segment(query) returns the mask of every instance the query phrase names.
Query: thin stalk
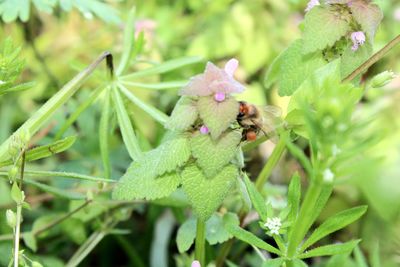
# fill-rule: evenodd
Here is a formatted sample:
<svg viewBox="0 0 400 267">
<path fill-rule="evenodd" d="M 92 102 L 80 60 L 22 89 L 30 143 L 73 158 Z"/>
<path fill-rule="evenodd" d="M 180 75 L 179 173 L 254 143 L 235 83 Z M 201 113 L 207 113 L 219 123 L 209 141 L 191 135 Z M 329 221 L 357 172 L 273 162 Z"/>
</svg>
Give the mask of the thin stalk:
<svg viewBox="0 0 400 267">
<path fill-rule="evenodd" d="M 22 206 L 19 202 L 17 205 L 16 220 L 16 225 L 14 233 L 14 267 L 18 267 L 19 265 L 19 251 L 20 233 L 20 228 L 22 213 Z"/>
<path fill-rule="evenodd" d="M 344 82 L 349 82 L 351 81 L 360 74 L 366 70 L 371 66 L 382 58 L 393 48 L 398 44 L 400 43 L 400 34 L 397 36 L 381 49 L 372 56 L 360 66 L 356 69 L 350 74 L 341 81 Z"/>
<path fill-rule="evenodd" d="M 281 136 L 278 143 L 274 149 L 266 164 L 264 166 L 257 178 L 255 184 L 258 191 L 260 191 L 271 174 L 275 166 L 276 166 L 282 155 L 285 150 L 286 144 L 287 134 L 286 132 L 281 135 Z"/>
<path fill-rule="evenodd" d="M 197 222 L 196 234 L 195 245 L 195 259 L 199 261 L 201 265 L 202 266 L 206 266 L 205 263 L 205 222 L 202 220 L 198 219 Z"/>
<path fill-rule="evenodd" d="M 82 261 L 98 244 L 105 236 L 106 234 L 106 232 L 103 231 L 94 233 L 95 234 L 91 240 L 91 242 L 87 244 L 87 245 L 77 257 L 73 258 L 71 258 L 71 261 L 67 263 L 66 267 L 74 267 L 79 265 Z"/>
<path fill-rule="evenodd" d="M 9 145 L 13 138 L 15 136 L 22 132 L 27 131 L 30 135 L 34 135 L 54 114 L 70 97 L 74 94 L 104 59 L 106 59 L 110 72 L 112 72 L 112 56 L 110 52 L 104 52 L 92 63 L 85 69 L 78 74 L 69 82 L 65 85 L 38 110 L 34 114 L 12 135 L 4 142 L 0 146 L 0 161 L 7 160 L 9 155 L 7 153 Z"/>
</svg>

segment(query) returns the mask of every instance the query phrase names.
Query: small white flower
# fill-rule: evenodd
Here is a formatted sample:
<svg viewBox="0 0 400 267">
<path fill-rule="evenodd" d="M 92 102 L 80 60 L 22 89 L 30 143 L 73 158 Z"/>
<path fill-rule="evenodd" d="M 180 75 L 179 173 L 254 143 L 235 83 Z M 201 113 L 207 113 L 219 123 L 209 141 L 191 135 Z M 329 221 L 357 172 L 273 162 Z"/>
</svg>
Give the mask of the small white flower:
<svg viewBox="0 0 400 267">
<path fill-rule="evenodd" d="M 267 222 L 263 225 L 267 228 L 268 228 L 272 235 L 273 234 L 279 235 L 279 231 L 282 225 L 281 219 L 277 217 L 273 217 L 275 218 L 267 218 Z"/>
<path fill-rule="evenodd" d="M 305 12 L 309 12 L 312 8 L 318 5 L 320 5 L 320 4 L 319 0 L 310 0 L 307 5 L 306 10 L 305 8 Z"/>
<path fill-rule="evenodd" d="M 325 182 L 330 183 L 333 181 L 334 177 L 334 173 L 328 168 L 329 169 L 325 169 L 323 173 L 323 179 Z"/>
</svg>

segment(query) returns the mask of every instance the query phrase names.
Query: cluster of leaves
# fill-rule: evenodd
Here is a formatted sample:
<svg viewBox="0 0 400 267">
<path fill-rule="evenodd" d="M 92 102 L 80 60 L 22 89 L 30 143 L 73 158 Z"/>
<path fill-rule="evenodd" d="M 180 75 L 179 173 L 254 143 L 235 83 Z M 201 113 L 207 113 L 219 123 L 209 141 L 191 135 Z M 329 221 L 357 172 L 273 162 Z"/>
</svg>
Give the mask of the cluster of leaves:
<svg viewBox="0 0 400 267">
<path fill-rule="evenodd" d="M 58 7 L 67 12 L 71 11 L 73 7 L 80 11 L 86 18 L 91 19 L 94 15 L 107 22 L 113 23 L 117 23 L 121 22 L 116 10 L 110 5 L 101 0 L 87 0 L 83 1 L 75 0 L 18 0 L 16 1 L 12 0 L 2 0 L 0 3 L 0 15 L 3 21 L 7 23 L 12 22 L 18 19 L 25 23 L 30 19 L 32 5 L 39 11 L 51 14 Z"/>
<path fill-rule="evenodd" d="M 365 61 L 372 53 L 373 40 L 378 26 L 382 18 L 382 13 L 377 5 L 367 0 L 354 0 L 332 1 L 326 0 L 320 5 L 316 5 L 305 15 L 305 19 L 301 25 L 302 31 L 302 38 L 295 41 L 284 51 L 277 57 L 270 68 L 265 81 L 267 87 L 271 86 L 274 82 L 278 82 L 279 86 L 279 94 L 282 96 L 293 94 L 300 85 L 317 69 L 336 59 L 340 59 L 341 77 L 344 78 Z M 354 51 L 351 36 L 352 33 L 361 31 L 367 36 L 366 41 Z"/>
<path fill-rule="evenodd" d="M 181 92 L 182 96 L 166 123 L 166 127 L 170 130 L 166 135 L 162 144 L 158 147 L 146 153 L 133 163 L 114 190 L 113 195 L 114 199 L 155 199 L 168 196 L 180 185 L 191 203 L 198 218 L 205 221 L 209 218 L 222 202 L 235 183 L 239 173 L 238 164 L 232 161 L 239 151 L 238 147 L 242 137 L 240 127 L 232 128 L 239 111 L 239 103 L 228 93 L 242 90 L 241 86 L 228 75 L 225 70 L 221 70 L 211 63 L 208 63 L 204 74 L 194 77 Z M 215 98 L 216 90 L 221 90 L 224 95 L 224 100 L 218 102 Z M 203 127 L 205 132 L 201 132 Z"/>
<path fill-rule="evenodd" d="M 19 78 L 23 70 L 25 64 L 23 60 L 19 58 L 19 56 L 21 49 L 20 47 L 15 47 L 12 42 L 11 38 L 6 38 L 3 42 L 0 49 L 1 50 L 0 55 L 0 96 L 7 93 L 25 90 L 31 87 L 34 83 L 28 83 L 16 84 L 17 79 Z"/>
</svg>

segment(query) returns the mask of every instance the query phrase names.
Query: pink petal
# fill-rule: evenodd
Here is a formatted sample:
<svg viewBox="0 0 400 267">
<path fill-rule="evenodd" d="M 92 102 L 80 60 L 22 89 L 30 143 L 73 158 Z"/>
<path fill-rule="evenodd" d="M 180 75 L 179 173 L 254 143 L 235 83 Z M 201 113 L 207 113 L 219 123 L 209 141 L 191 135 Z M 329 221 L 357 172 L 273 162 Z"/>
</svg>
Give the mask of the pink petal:
<svg viewBox="0 0 400 267">
<path fill-rule="evenodd" d="M 238 67 L 239 61 L 237 59 L 233 58 L 229 60 L 225 65 L 224 69 L 227 74 L 232 77 L 233 77 L 234 72 L 235 72 Z"/>
<path fill-rule="evenodd" d="M 201 267 L 200 262 L 196 260 L 194 262 L 193 260 L 191 267 Z"/>
<path fill-rule="evenodd" d="M 206 78 L 204 74 L 200 74 L 195 76 L 190 79 L 188 84 L 180 90 L 179 95 L 200 96 L 205 96 L 210 95 L 213 93 L 210 89 L 209 86 L 209 82 L 206 81 Z"/>
<path fill-rule="evenodd" d="M 221 102 L 225 100 L 226 96 L 225 97 L 225 93 L 221 92 L 217 92 L 216 94 L 215 92 L 214 98 L 217 102 Z"/>
<path fill-rule="evenodd" d="M 200 131 L 201 134 L 208 134 L 209 132 L 209 130 L 207 126 L 203 125 L 202 125 L 199 131 Z"/>
</svg>

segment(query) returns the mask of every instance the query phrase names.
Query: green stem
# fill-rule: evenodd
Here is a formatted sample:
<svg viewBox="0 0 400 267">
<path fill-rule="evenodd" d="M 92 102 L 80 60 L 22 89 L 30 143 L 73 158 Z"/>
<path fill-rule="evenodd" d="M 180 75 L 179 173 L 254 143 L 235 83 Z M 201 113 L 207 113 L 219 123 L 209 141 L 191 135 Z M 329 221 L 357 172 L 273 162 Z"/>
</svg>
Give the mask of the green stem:
<svg viewBox="0 0 400 267">
<path fill-rule="evenodd" d="M 400 43 L 400 35 L 398 35 L 380 50 L 377 52 L 366 61 L 360 66 L 350 74 L 341 81 L 344 82 L 349 82 L 351 81 L 360 74 L 366 70 L 371 66 L 382 58 L 394 47 L 398 44 Z"/>
<path fill-rule="evenodd" d="M 8 152 L 9 145 L 15 135 L 25 131 L 29 133 L 30 135 L 34 135 L 40 128 L 44 124 L 48 121 L 51 117 L 80 87 L 103 60 L 106 59 L 110 70 L 111 70 L 111 61 L 112 57 L 110 52 L 104 52 L 91 64 L 77 75 L 61 89 L 43 105 L 11 136 L 4 142 L 0 146 L 0 160 L 3 161 L 8 159 Z"/>
<path fill-rule="evenodd" d="M 323 186 L 322 182 L 318 181 L 318 179 L 314 179 L 311 183 L 310 187 L 308 189 L 300 210 L 299 214 L 292 228 L 294 230 L 289 233 L 289 238 L 287 252 L 287 256 L 290 260 L 296 253 L 299 245 L 305 236 L 310 226 L 310 221 L 312 221 L 314 216 L 313 215 L 315 205 L 319 197 L 322 190 Z"/>
<path fill-rule="evenodd" d="M 264 166 L 262 170 L 256 180 L 255 184 L 258 191 L 261 191 L 262 188 L 280 159 L 284 151 L 285 151 L 286 143 L 287 136 L 288 136 L 286 132 L 284 132 L 281 136 L 278 143 L 274 149 L 266 164 Z"/>
<path fill-rule="evenodd" d="M 17 204 L 16 220 L 16 224 L 14 236 L 14 267 L 18 267 L 19 265 L 19 251 L 20 233 L 20 228 L 22 212 L 22 206 L 21 204 Z"/>
<path fill-rule="evenodd" d="M 196 236 L 195 243 L 195 259 L 199 261 L 201 265 L 202 266 L 206 266 L 205 263 L 205 222 L 202 220 L 198 219 L 197 222 Z"/>
</svg>

